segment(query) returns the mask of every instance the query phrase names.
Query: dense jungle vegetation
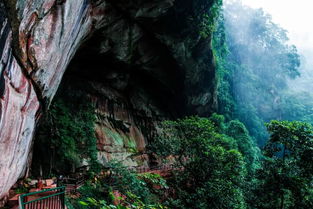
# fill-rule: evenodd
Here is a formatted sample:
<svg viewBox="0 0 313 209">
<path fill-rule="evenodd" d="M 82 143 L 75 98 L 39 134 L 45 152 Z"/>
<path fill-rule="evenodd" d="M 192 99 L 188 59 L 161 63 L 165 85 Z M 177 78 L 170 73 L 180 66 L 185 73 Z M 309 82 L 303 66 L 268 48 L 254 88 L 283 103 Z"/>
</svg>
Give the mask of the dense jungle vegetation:
<svg viewBox="0 0 313 209">
<path fill-rule="evenodd" d="M 164 179 L 158 174 L 138 174 L 129 170 L 118 163 L 113 162 L 109 165 L 110 169 L 110 175 L 99 174 L 91 177 L 85 186 L 80 189 L 80 198 L 68 199 L 69 208 L 183 208 L 264 208 L 268 209 L 279 208 L 311 208 L 313 204 L 312 182 L 313 172 L 312 160 L 313 156 L 313 126 L 302 122 L 272 121 L 266 125 L 270 135 L 262 154 L 253 141 L 244 125 L 236 119 L 226 123 L 223 116 L 215 114 L 210 118 L 191 117 L 175 121 L 168 121 L 163 123 L 164 134 L 160 135 L 149 149 L 165 161 L 170 156 L 175 156 L 175 168 L 171 178 Z M 113 195 L 117 191 L 121 192 L 122 196 Z"/>
<path fill-rule="evenodd" d="M 189 117 L 173 121 L 165 121 L 162 125 L 163 132 L 149 144 L 148 150 L 165 161 L 170 157 L 175 159 L 175 168 L 172 177 L 165 179 L 155 174 L 135 174 L 117 162 L 112 162 L 107 166 L 111 168 L 110 174 L 98 173 L 99 169 L 95 155 L 96 150 L 93 126 L 94 120 L 93 107 L 88 105 L 88 101 L 83 104 L 86 111 L 76 111 L 74 101 L 82 95 L 66 95 L 54 101 L 44 129 L 45 134 L 52 136 L 49 146 L 60 148 L 58 152 L 53 154 L 60 164 L 76 164 L 82 152 L 94 167 L 90 173 L 90 178 L 85 186 L 80 189 L 80 198 L 68 198 L 68 208 L 159 208 L 236 209 L 256 208 L 265 209 L 306 209 L 313 208 L 313 137 L 312 116 L 313 106 L 307 96 L 293 93 L 288 86 L 288 81 L 299 76 L 300 58 L 296 47 L 288 44 L 287 31 L 271 21 L 271 16 L 258 9 L 254 9 L 244 6 L 239 2 L 228 3 L 222 11 L 221 1 L 217 0 L 210 14 L 204 14 L 199 30 L 199 35 L 203 38 L 213 35 L 212 44 L 218 75 L 218 90 L 219 110 L 209 118 Z M 118 191 L 123 195 L 116 197 L 114 191 Z"/>
</svg>

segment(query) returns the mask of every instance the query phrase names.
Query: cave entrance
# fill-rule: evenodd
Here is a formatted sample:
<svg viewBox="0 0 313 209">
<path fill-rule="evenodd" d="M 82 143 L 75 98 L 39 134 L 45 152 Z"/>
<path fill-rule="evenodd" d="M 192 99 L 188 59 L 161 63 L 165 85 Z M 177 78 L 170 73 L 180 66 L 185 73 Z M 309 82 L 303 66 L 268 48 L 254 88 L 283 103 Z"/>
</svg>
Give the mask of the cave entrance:
<svg viewBox="0 0 313 209">
<path fill-rule="evenodd" d="M 92 164 L 98 161 L 104 165 L 109 161 L 115 159 L 121 161 L 127 166 L 147 165 L 153 163 L 145 151 L 145 146 L 155 135 L 157 123 L 166 118 L 174 118 L 180 116 L 180 108 L 185 109 L 182 105 L 184 96 L 180 93 L 183 88 L 183 76 L 179 67 L 171 56 L 169 50 L 152 37 L 140 35 L 140 38 L 126 40 L 118 40 L 114 35 L 109 36 L 106 30 L 98 32 L 82 46 L 73 59 L 64 76 L 61 84 L 49 110 L 42 119 L 35 138 L 31 171 L 32 176 L 36 177 L 40 176 L 47 177 L 73 172 L 78 167 Z M 138 37 L 140 34 L 133 34 L 132 37 Z M 130 26 L 124 30 L 133 30 Z"/>
</svg>

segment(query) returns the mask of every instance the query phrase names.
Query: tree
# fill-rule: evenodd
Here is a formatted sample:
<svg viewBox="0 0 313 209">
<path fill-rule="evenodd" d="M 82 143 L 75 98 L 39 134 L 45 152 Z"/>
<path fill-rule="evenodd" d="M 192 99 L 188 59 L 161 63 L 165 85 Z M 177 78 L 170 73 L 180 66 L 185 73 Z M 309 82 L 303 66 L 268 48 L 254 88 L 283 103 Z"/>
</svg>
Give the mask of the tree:
<svg viewBox="0 0 313 209">
<path fill-rule="evenodd" d="M 252 177 L 256 168 L 257 168 L 258 164 L 258 159 L 260 155 L 260 150 L 259 150 L 250 136 L 248 131 L 244 125 L 244 124 L 237 120 L 232 120 L 234 121 L 230 121 L 227 125 L 226 134 L 231 137 L 234 138 L 237 143 L 238 147 L 238 149 L 242 154 L 244 157 L 250 177 Z"/>
<path fill-rule="evenodd" d="M 162 157 L 174 156 L 179 169 L 173 179 L 169 182 L 169 186 L 173 188 L 176 192 L 176 198 L 173 198 L 169 203 L 170 208 L 246 208 L 243 194 L 242 187 L 246 173 L 244 158 L 237 148 L 236 141 L 232 138 L 216 131 L 216 126 L 209 119 L 196 117 L 192 117 L 174 121 L 169 121 L 164 124 L 164 132 L 162 136 L 156 140 L 152 146 L 152 150 Z"/>
<path fill-rule="evenodd" d="M 261 9 L 255 9 L 245 6 L 239 1 L 234 1 L 225 4 L 223 16 L 219 17 L 219 23 L 213 37 L 213 43 L 215 58 L 217 62 L 218 72 L 218 79 L 219 113 L 225 115 L 228 120 L 238 119 L 245 124 L 250 133 L 256 140 L 260 146 L 263 146 L 268 137 L 264 123 L 274 119 L 283 119 L 284 114 L 285 104 L 282 100 L 286 96 L 287 84 L 288 79 L 292 79 L 299 76 L 300 59 L 296 47 L 288 44 L 288 40 L 287 31 L 282 28 L 273 22 L 271 16 L 267 14 Z"/>
<path fill-rule="evenodd" d="M 282 209 L 297 208 L 313 208 L 313 190 L 312 186 L 313 174 L 313 127 L 306 123 L 301 122 L 273 121 L 266 125 L 270 134 L 270 138 L 264 149 L 264 158 L 262 170 L 259 170 L 259 189 L 257 192 L 260 198 L 258 202 L 257 208 L 278 208 Z"/>
</svg>

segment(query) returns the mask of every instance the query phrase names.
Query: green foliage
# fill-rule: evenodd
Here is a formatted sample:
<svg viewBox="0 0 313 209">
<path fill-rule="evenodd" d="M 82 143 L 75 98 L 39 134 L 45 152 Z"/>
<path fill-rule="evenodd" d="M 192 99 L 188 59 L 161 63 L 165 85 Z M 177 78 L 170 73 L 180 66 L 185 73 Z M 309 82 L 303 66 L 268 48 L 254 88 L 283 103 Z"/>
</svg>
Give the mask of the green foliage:
<svg viewBox="0 0 313 209">
<path fill-rule="evenodd" d="M 203 38 L 209 38 L 216 29 L 216 25 L 217 21 L 216 20 L 220 13 L 222 5 L 222 0 L 214 0 L 212 5 L 210 8 L 209 12 L 207 13 L 202 14 L 202 16 L 199 27 L 199 35 Z"/>
<path fill-rule="evenodd" d="M 152 194 L 148 187 L 146 182 L 142 178 L 138 178 L 138 175 L 120 164 L 120 163 L 115 162 L 111 162 L 109 166 L 112 173 L 113 174 L 109 177 L 112 179 L 112 183 L 109 183 L 110 186 L 116 190 L 120 191 L 122 194 L 131 193 L 135 195 L 143 201 L 143 202 L 148 203 L 154 202 L 157 197 Z"/>
<path fill-rule="evenodd" d="M 94 122 L 95 120 L 92 106 L 87 105 L 83 105 L 83 108 L 77 111 L 72 109 L 71 105 L 66 104 L 63 99 L 57 99 L 50 109 L 50 116 L 53 121 L 53 128 L 55 128 L 55 134 L 52 138 L 52 142 L 58 149 L 56 150 L 58 155 L 62 156 L 62 161 L 69 161 L 77 165 L 82 157 L 95 159 L 91 154 L 90 149 L 91 142 L 95 144 L 94 138 L 89 137 L 94 135 Z"/>
<path fill-rule="evenodd" d="M 160 188 L 163 188 L 168 189 L 168 186 L 166 180 L 159 175 L 160 174 L 150 173 L 143 173 L 141 174 L 137 174 L 138 178 L 143 180 L 144 181 L 148 184 L 150 184 L 150 188 L 152 188 L 154 186 L 160 186 Z"/>
<path fill-rule="evenodd" d="M 169 207 L 174 208 L 246 208 L 243 192 L 243 184 L 246 174 L 244 158 L 240 152 L 236 149 L 238 145 L 234 139 L 216 131 L 222 125 L 216 126 L 216 121 L 222 122 L 224 118 L 215 115 L 215 124 L 207 118 L 192 117 L 183 119 L 176 121 L 168 121 L 164 123 L 164 134 L 153 143 L 152 148 L 158 155 L 163 157 L 174 156 L 180 169 L 176 172 L 171 182 L 169 182 L 171 188 L 174 188 L 177 197 L 168 201 Z"/>
<path fill-rule="evenodd" d="M 223 115 L 219 115 L 215 113 L 213 113 L 209 118 L 209 119 L 213 124 L 216 129 L 216 131 L 220 133 L 224 133 L 226 129 L 225 124 L 225 117 Z"/>
<path fill-rule="evenodd" d="M 127 201 L 123 203 L 127 205 L 127 206 L 119 204 L 116 205 L 112 204 L 108 204 L 106 201 L 102 200 L 99 201 L 93 198 L 87 198 L 87 200 L 85 201 L 79 201 L 79 204 L 83 206 L 85 206 L 85 208 L 91 208 L 93 207 L 99 209 L 164 209 L 166 208 L 161 205 L 148 205 L 142 202 L 136 195 L 129 193 L 127 195 L 127 199 L 131 199 L 131 203 Z"/>
<path fill-rule="evenodd" d="M 95 110 L 87 95 L 83 91 L 77 90 L 72 92 L 70 90 L 64 91 L 61 95 L 57 95 L 48 112 L 41 123 L 36 139 L 35 152 L 36 157 L 34 163 L 38 164 L 32 167 L 38 168 L 40 166 L 44 166 L 44 175 L 49 176 L 54 173 L 62 173 L 67 172 L 82 164 L 82 160 L 85 159 L 91 166 L 93 170 L 98 169 L 97 154 L 95 131 Z"/>
<path fill-rule="evenodd" d="M 80 194 L 78 198 L 69 196 L 67 200 L 67 204 L 66 204 L 69 209 L 73 208 L 78 209 L 84 209 L 88 208 L 93 209 L 99 209 L 98 205 L 88 204 L 89 200 L 92 199 L 98 200 L 102 200 L 106 203 L 112 203 L 112 198 L 110 194 L 111 190 L 106 190 L 105 186 L 101 184 L 101 182 L 89 180 L 90 181 L 86 182 L 84 186 L 79 189 L 79 194 Z M 98 201 L 101 205 L 103 202 Z M 83 203 L 86 202 L 86 204 Z"/>
<path fill-rule="evenodd" d="M 237 120 L 232 120 L 234 121 L 230 121 L 227 125 L 226 134 L 236 140 L 238 146 L 238 150 L 241 152 L 245 159 L 246 164 L 250 175 L 253 175 L 254 171 L 257 167 L 259 161 L 260 151 L 249 134 L 248 131 L 244 125 L 244 124 Z"/>
<path fill-rule="evenodd" d="M 218 90 L 219 112 L 225 116 L 226 121 L 233 120 L 220 130 L 225 130 L 225 134 L 237 140 L 238 149 L 244 157 L 249 176 L 245 179 L 244 195 L 249 208 L 312 208 L 312 174 L 311 148 L 312 127 L 308 124 L 297 122 L 282 122 L 274 121 L 267 125 L 268 130 L 271 134 L 270 141 L 266 144 L 262 158 L 248 133 L 255 138 L 260 145 L 264 144 L 268 136 L 264 123 L 273 119 L 303 120 L 312 123 L 312 96 L 308 94 L 300 94 L 296 92 L 289 91 L 287 84 L 288 79 L 292 79 L 298 76 L 300 63 L 299 56 L 295 47 L 288 45 L 287 32 L 272 22 L 271 17 L 260 10 L 249 8 L 236 1 L 226 5 L 225 16 L 221 15 L 219 19 L 219 23 L 213 37 L 213 50 L 218 72 Z M 236 118 L 244 123 L 238 122 Z"/>
<path fill-rule="evenodd" d="M 232 87 L 231 83 L 232 77 L 231 62 L 228 62 L 227 58 L 230 52 L 226 43 L 226 37 L 224 23 L 224 16 L 221 14 L 218 18 L 217 24 L 217 28 L 213 34 L 212 48 L 214 57 L 216 64 L 217 78 L 218 100 L 219 108 L 218 112 L 224 115 L 228 121 L 234 118 L 235 102 L 232 93 Z"/>
<path fill-rule="evenodd" d="M 159 196 L 163 195 L 161 191 L 168 188 L 165 180 L 160 176 L 156 174 L 137 174 L 131 171 L 127 168 L 116 162 L 111 162 L 107 165 L 111 168 L 106 173 L 106 175 L 95 177 L 93 181 L 91 180 L 84 186 L 79 191 L 81 195 L 78 199 L 70 199 L 69 204 L 71 206 L 78 209 L 82 208 L 95 209 L 102 208 L 109 209 L 113 208 L 126 209 L 130 208 L 147 209 L 161 209 L 165 208 L 160 203 Z M 117 191 L 121 196 L 115 196 L 113 191 Z M 156 192 L 154 186 L 161 186 Z"/>
<path fill-rule="evenodd" d="M 245 124 L 248 129 L 250 134 L 256 139 L 259 145 L 263 145 L 268 136 L 264 123 L 274 119 L 283 119 L 287 115 L 283 110 L 287 108 L 292 108 L 285 102 L 281 102 L 286 95 L 287 83 L 288 80 L 299 76 L 300 59 L 295 46 L 288 45 L 287 31 L 272 22 L 271 16 L 258 9 L 254 9 L 244 6 L 238 1 L 226 4 L 224 14 L 219 17 L 218 25 L 213 37 L 213 49 L 218 71 L 218 91 L 219 113 L 225 115 L 227 120 L 238 119 Z"/>
<path fill-rule="evenodd" d="M 312 208 L 313 204 L 313 163 L 313 126 L 302 122 L 273 121 L 266 125 L 270 134 L 270 138 L 264 149 L 264 156 L 260 157 L 259 149 L 254 144 L 245 126 L 240 121 L 236 120 L 225 123 L 222 116 L 215 114 L 209 119 L 194 117 L 187 118 L 176 121 L 168 121 L 164 123 L 164 134 L 154 142 L 152 149 L 160 156 L 166 157 L 170 156 L 174 157 L 178 168 L 173 177 L 168 182 L 169 187 L 175 189 L 175 197 L 167 200 L 166 204 L 171 208 L 272 208 L 294 209 L 299 208 Z"/>
<path fill-rule="evenodd" d="M 307 122 L 311 124 L 313 124 L 313 97 L 312 93 L 298 92 L 289 92 L 285 94 L 284 94 L 282 98 L 282 106 L 284 107 L 282 110 L 282 117 L 286 120 L 295 120 Z"/>
<path fill-rule="evenodd" d="M 29 188 L 23 187 L 17 187 L 19 188 L 15 189 L 15 193 L 18 194 L 23 194 L 28 192 L 29 190 Z"/>
<path fill-rule="evenodd" d="M 263 168 L 259 172 L 258 179 L 260 180 L 257 193 L 260 198 L 258 202 L 257 208 L 311 208 L 313 207 L 313 190 L 312 186 L 313 174 L 313 166 L 312 162 L 313 158 L 313 127 L 306 123 L 301 122 L 273 121 L 266 126 L 271 134 L 270 138 L 264 150 L 265 158 L 263 162 Z"/>
</svg>

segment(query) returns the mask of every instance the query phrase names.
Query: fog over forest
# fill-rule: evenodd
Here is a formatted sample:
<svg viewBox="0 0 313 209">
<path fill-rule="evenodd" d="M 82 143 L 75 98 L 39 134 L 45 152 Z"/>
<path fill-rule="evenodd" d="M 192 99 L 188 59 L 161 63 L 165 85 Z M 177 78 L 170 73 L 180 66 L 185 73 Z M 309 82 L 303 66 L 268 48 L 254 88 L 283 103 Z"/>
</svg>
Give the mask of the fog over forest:
<svg viewBox="0 0 313 209">
<path fill-rule="evenodd" d="M 290 90 L 299 93 L 303 93 L 312 94 L 313 84 L 313 32 L 312 27 L 308 27 L 310 24 L 313 17 L 311 11 L 312 5 L 312 1 L 306 0 L 293 1 L 291 0 L 277 0 L 273 1 L 269 0 L 242 0 L 243 4 L 250 6 L 254 8 L 261 8 L 272 16 L 274 22 L 282 27 L 288 31 L 288 36 L 290 39 L 290 43 L 296 46 L 301 57 L 301 66 L 300 68 L 301 76 L 289 82 Z M 228 0 L 224 2 L 230 2 L 233 0 Z"/>
<path fill-rule="evenodd" d="M 298 120 L 312 123 L 313 107 L 313 95 L 311 91 L 313 88 L 313 54 L 313 50 L 308 46 L 302 45 L 300 41 L 296 41 L 295 34 L 291 37 L 290 32 L 274 19 L 272 15 L 262 8 L 246 5 L 244 1 L 238 1 L 230 0 L 225 2 L 221 16 L 223 24 L 217 33 L 221 33 L 225 30 L 227 56 L 220 70 L 225 73 L 221 83 L 224 88 L 219 90 L 221 108 L 220 112 L 225 115 L 229 115 L 230 119 L 238 119 L 244 123 L 257 143 L 262 146 L 268 137 L 264 124 L 272 120 L 287 120 L 291 121 Z M 225 86 L 229 87 L 224 93 Z"/>
</svg>

